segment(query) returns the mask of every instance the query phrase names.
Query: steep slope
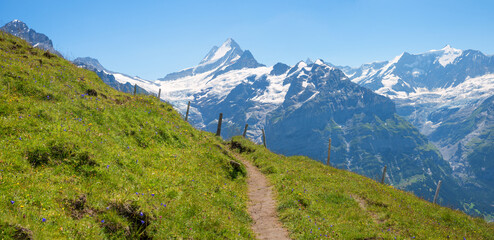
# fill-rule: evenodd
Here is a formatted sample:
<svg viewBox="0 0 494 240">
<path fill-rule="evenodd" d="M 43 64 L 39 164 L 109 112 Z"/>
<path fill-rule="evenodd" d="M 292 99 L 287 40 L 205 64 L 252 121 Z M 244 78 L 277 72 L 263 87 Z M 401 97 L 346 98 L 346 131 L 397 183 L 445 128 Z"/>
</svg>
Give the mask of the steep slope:
<svg viewBox="0 0 494 240">
<path fill-rule="evenodd" d="M 21 38 L 25 40 L 33 46 L 45 50 L 47 50 L 56 55 L 61 56 L 59 52 L 54 49 L 52 41 L 45 35 L 41 33 L 38 33 L 34 30 L 29 28 L 25 23 L 21 21 L 16 19 L 6 24 L 0 28 L 1 31 L 8 33 Z"/>
<path fill-rule="evenodd" d="M 241 137 L 234 137 L 231 142 L 231 147 L 236 150 L 260 169 L 269 178 L 277 192 L 278 204 L 277 208 L 282 222 L 291 233 L 291 239 L 444 239 L 494 239 L 494 225 L 486 223 L 483 219 L 470 217 L 461 212 L 438 206 L 397 189 L 391 186 L 380 184 L 372 180 L 350 172 L 325 166 L 306 157 L 287 157 L 274 154 L 268 151 L 263 147 L 255 144 Z M 442 189 L 439 194 L 443 194 Z"/>
<path fill-rule="evenodd" d="M 221 141 L 211 134 L 199 131 L 183 121 L 181 116 L 168 104 L 158 101 L 155 97 L 140 95 L 134 97 L 114 90 L 101 81 L 95 73 L 75 66 L 66 60 L 32 47 L 25 41 L 2 32 L 0 38 L 0 149 L 0 239 L 22 238 L 51 239 L 77 238 L 84 239 L 166 239 L 171 238 L 252 239 L 253 234 L 250 229 L 250 218 L 247 212 L 247 192 L 243 169 L 231 167 L 231 158 L 220 149 Z"/>
<path fill-rule="evenodd" d="M 437 145 L 444 149 L 443 154 L 449 158 L 455 168 L 455 175 L 462 180 L 462 184 L 471 191 L 476 193 L 471 197 L 480 196 L 476 198 L 485 202 L 477 208 L 481 211 L 493 211 L 488 207 L 483 206 L 494 206 L 494 187 L 491 182 L 494 182 L 494 96 L 487 99 L 466 118 L 456 119 L 449 119 L 439 126 L 429 137 Z"/>
</svg>

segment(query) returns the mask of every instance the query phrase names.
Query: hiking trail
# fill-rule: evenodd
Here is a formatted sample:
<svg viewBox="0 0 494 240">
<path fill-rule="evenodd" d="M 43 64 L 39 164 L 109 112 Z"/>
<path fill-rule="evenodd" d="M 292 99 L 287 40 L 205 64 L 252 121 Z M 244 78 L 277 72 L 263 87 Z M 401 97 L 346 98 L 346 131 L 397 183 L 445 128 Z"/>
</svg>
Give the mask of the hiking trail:
<svg viewBox="0 0 494 240">
<path fill-rule="evenodd" d="M 246 160 L 237 154 L 232 152 L 233 156 L 245 166 L 247 171 L 248 196 L 249 198 L 248 211 L 253 221 L 252 229 L 256 235 L 257 239 L 281 240 L 290 239 L 288 232 L 282 225 L 278 218 L 276 208 L 276 202 L 273 197 L 272 187 L 266 177 L 262 174 L 258 168 L 254 166 L 251 162 Z"/>
</svg>

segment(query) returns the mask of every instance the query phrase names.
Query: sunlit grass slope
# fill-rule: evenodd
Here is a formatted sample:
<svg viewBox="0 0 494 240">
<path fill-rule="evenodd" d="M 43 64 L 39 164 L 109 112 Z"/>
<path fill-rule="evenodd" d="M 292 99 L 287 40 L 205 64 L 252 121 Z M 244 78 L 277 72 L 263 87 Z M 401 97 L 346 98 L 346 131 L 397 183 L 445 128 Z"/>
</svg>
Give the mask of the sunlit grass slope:
<svg viewBox="0 0 494 240">
<path fill-rule="evenodd" d="M 252 238 L 250 227 L 251 221 L 246 209 L 246 193 L 245 170 L 231 167 L 229 158 L 218 147 L 222 142 L 211 134 L 195 130 L 169 105 L 149 96 L 133 96 L 115 91 L 106 85 L 92 72 L 76 67 L 66 60 L 31 47 L 23 40 L 0 32 L 0 239 L 20 238 L 49 239 L 73 238 L 78 239 L 143 239 L 192 238 L 197 239 Z"/>
<path fill-rule="evenodd" d="M 279 216 L 284 225 L 291 233 L 291 237 L 295 239 L 432 239 L 494 239 L 494 225 L 486 223 L 483 219 L 471 217 L 461 212 L 436 205 L 418 198 L 412 194 L 398 190 L 388 185 L 383 185 L 363 176 L 346 171 L 328 167 L 318 162 L 305 157 L 286 157 L 274 154 L 268 151 L 263 147 L 255 144 L 241 137 L 234 137 L 231 143 L 231 147 L 242 153 L 241 155 L 255 164 L 271 181 L 277 194 Z"/>
</svg>

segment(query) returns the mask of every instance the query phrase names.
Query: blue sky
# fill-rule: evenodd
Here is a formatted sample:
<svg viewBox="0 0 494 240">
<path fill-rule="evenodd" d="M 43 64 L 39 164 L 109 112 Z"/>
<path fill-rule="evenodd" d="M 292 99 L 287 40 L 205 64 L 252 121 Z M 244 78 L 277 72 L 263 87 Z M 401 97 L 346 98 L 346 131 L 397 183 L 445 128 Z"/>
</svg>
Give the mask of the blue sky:
<svg viewBox="0 0 494 240">
<path fill-rule="evenodd" d="M 334 64 L 355 66 L 372 61 L 388 60 L 403 52 L 418 53 L 441 48 L 448 44 L 461 49 L 477 49 L 489 55 L 494 53 L 494 1 L 389 0 L 293 1 L 238 1 L 234 0 L 218 1 L 192 1 L 188 0 L 174 1 L 107 1 L 0 0 L 0 26 L 16 18 L 23 21 L 30 27 L 49 36 L 58 50 L 69 58 L 88 56 L 96 58 L 108 69 L 149 79 L 156 79 L 172 72 L 196 65 L 208 52 L 212 46 L 219 45 L 231 36 L 244 50 L 249 49 L 258 61 L 267 65 L 283 62 L 292 65 L 300 60 L 321 58 Z"/>
</svg>

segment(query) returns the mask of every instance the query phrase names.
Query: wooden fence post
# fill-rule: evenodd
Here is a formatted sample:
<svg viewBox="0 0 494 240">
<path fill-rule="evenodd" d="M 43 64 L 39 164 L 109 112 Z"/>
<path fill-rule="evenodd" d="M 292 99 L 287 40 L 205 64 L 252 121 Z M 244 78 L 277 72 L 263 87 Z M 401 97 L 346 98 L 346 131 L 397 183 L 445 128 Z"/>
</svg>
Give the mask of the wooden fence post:
<svg viewBox="0 0 494 240">
<path fill-rule="evenodd" d="M 221 131 L 222 117 L 223 116 L 221 112 L 219 115 L 219 117 L 217 131 L 216 136 L 220 136 L 221 135 Z"/>
<path fill-rule="evenodd" d="M 190 100 L 188 103 L 186 114 L 185 120 L 187 123 L 188 119 L 189 112 L 190 106 Z"/>
<path fill-rule="evenodd" d="M 246 137 L 247 127 L 248 129 L 248 124 L 246 124 L 244 130 L 243 135 L 244 139 Z"/>
<path fill-rule="evenodd" d="M 267 147 L 266 141 L 264 128 L 263 127 L 262 132 L 263 144 L 266 149 Z"/>
<path fill-rule="evenodd" d="M 385 179 L 386 171 L 387 166 L 385 165 L 383 169 L 382 179 L 381 180 L 381 184 L 383 184 Z"/>
<path fill-rule="evenodd" d="M 158 101 L 160 99 L 161 89 L 160 87 L 158 95 Z"/>
<path fill-rule="evenodd" d="M 436 203 L 438 195 L 442 181 L 440 180 L 439 179 L 435 194 L 433 201 L 434 205 Z"/>
<path fill-rule="evenodd" d="M 327 161 L 327 165 L 330 166 L 330 158 L 331 144 L 331 138 L 329 138 L 328 151 Z"/>
<path fill-rule="evenodd" d="M 133 95 L 135 96 L 136 94 L 137 84 L 136 83 L 134 87 L 134 91 Z"/>
</svg>

